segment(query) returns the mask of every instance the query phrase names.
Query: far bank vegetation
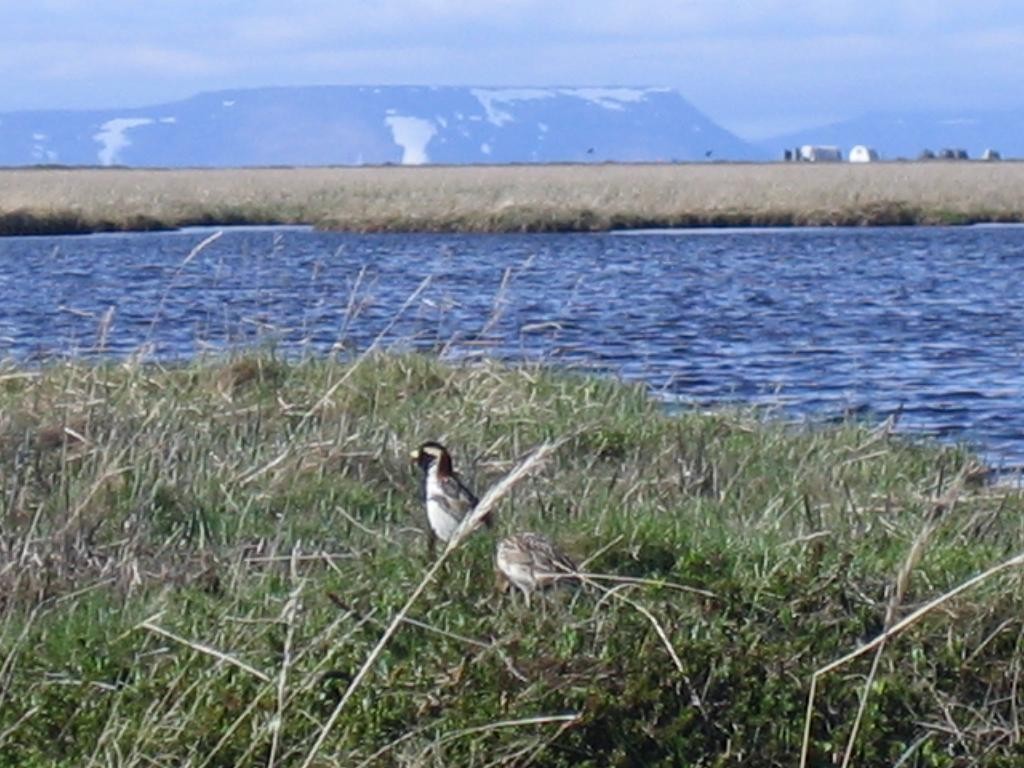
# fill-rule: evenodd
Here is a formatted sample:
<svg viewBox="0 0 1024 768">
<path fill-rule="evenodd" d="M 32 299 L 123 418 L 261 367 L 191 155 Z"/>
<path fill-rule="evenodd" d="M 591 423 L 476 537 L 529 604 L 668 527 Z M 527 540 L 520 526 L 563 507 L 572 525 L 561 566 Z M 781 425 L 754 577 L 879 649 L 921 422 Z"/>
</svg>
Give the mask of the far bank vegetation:
<svg viewBox="0 0 1024 768">
<path fill-rule="evenodd" d="M 700 164 L 311 168 L 153 170 L 40 168 L 0 170 L 0 235 L 160 229 L 191 225 L 300 224 L 347 231 L 529 232 L 582 231 L 659 227 L 954 224 L 1024 221 L 1024 163 L 921 163 L 903 162 L 864 164 Z"/>
</svg>

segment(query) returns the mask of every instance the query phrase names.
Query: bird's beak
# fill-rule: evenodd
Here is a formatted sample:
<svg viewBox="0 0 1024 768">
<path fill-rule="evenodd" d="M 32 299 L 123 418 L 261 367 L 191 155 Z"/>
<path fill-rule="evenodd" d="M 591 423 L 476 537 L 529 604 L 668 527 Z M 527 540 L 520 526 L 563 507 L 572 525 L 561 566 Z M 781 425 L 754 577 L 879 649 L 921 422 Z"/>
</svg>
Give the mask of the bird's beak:
<svg viewBox="0 0 1024 768">
<path fill-rule="evenodd" d="M 410 452 L 409 457 L 410 461 L 418 461 L 420 457 L 420 450 L 416 449 Z"/>
</svg>

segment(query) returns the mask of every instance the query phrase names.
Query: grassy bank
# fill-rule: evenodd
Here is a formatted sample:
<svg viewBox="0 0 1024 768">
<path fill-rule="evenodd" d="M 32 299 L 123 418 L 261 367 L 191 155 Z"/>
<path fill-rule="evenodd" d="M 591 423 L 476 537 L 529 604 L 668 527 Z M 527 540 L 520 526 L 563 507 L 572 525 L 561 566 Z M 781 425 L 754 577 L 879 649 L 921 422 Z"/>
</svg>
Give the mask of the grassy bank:
<svg viewBox="0 0 1024 768">
<path fill-rule="evenodd" d="M 359 231 L 596 231 L 625 228 L 699 226 L 937 224 L 1024 220 L 1024 163 L 934 162 L 870 164 L 725 164 L 259 169 L 212 170 L 0 169 L 0 235 L 173 228 L 188 225 L 311 224 L 322 228 Z"/>
<path fill-rule="evenodd" d="M 57 366 L 41 372 L 6 370 L 0 373 L 2 512 L 0 516 L 0 765 L 31 765 L 797 765 L 811 675 L 927 602 L 1024 548 L 1021 493 L 980 485 L 963 450 L 910 444 L 855 425 L 797 430 L 741 414 L 666 414 L 638 388 L 530 368 L 452 367 L 418 356 L 379 356 L 351 365 L 319 362 L 285 365 L 261 357 L 187 368 Z M 852 749 L 853 765 L 1016 765 L 1021 758 L 1019 678 L 1024 634 L 1021 573 L 1009 568 L 918 619 L 883 646 L 821 676 L 811 710 L 809 765 L 839 764 L 863 693 L 866 705 Z M 544 467 L 499 502 L 496 533 L 528 529 L 549 532 L 591 572 L 666 583 L 615 582 L 549 594 L 535 613 L 491 587 L 494 534 L 478 533 L 443 566 L 343 708 L 342 694 L 428 567 L 408 449 L 431 437 L 447 441 L 472 484 L 482 491 L 539 443 L 565 438 Z"/>
</svg>

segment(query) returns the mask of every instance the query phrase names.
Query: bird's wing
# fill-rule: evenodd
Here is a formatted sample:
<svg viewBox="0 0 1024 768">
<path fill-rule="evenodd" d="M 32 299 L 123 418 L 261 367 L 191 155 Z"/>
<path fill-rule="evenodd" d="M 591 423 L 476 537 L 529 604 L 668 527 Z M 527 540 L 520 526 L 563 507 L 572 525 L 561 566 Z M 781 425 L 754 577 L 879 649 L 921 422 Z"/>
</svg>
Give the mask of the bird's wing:
<svg viewBox="0 0 1024 768">
<path fill-rule="evenodd" d="M 442 492 L 431 497 L 435 501 L 440 504 L 453 516 L 460 520 L 471 510 L 476 506 L 477 498 L 454 476 L 446 476 L 440 480 Z"/>
<path fill-rule="evenodd" d="M 551 542 L 545 538 L 537 537 L 530 542 L 529 552 L 532 558 L 534 567 L 537 571 L 547 573 L 562 573 L 576 571 L 576 566 L 571 559 Z"/>
<path fill-rule="evenodd" d="M 464 484 L 458 475 L 452 475 L 451 480 L 458 486 L 459 490 L 460 496 L 465 499 L 470 508 L 475 507 L 478 503 L 478 499 L 474 493 Z"/>
</svg>

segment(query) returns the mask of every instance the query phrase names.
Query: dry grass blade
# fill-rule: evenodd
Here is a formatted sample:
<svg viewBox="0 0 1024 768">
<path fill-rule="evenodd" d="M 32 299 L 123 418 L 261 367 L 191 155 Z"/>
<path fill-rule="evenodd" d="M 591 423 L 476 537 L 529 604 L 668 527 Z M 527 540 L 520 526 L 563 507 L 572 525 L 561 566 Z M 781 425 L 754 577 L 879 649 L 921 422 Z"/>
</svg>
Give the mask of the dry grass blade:
<svg viewBox="0 0 1024 768">
<path fill-rule="evenodd" d="M 559 740 L 564 733 L 574 725 L 576 720 L 564 722 L 552 735 L 551 735 L 530 748 L 509 756 L 507 760 L 503 758 L 501 764 L 513 764 L 518 766 L 518 768 L 527 768 L 534 763 L 539 756 L 552 744 Z M 522 763 L 515 762 L 524 755 L 528 755 Z"/>
<path fill-rule="evenodd" d="M 155 616 L 142 622 L 138 626 L 149 631 L 167 638 L 201 653 L 208 655 L 239 668 L 268 684 L 271 680 L 269 676 L 248 664 L 230 655 L 205 644 L 191 641 L 152 623 Z"/>
<path fill-rule="evenodd" d="M 292 447 L 290 446 L 268 462 L 259 467 L 247 470 L 240 475 L 231 479 L 230 485 L 243 485 L 252 482 L 282 463 L 292 453 Z"/>
<path fill-rule="evenodd" d="M 371 765 L 376 764 L 379 759 L 393 750 L 401 744 L 414 738 L 420 735 L 432 727 L 432 724 L 425 724 L 409 730 L 381 747 L 376 751 L 355 766 L 355 768 L 366 768 Z"/>
<path fill-rule="evenodd" d="M 470 514 L 463 519 L 449 541 L 444 554 L 454 550 L 480 525 L 501 498 L 505 496 L 515 485 L 538 468 L 552 452 L 567 441 L 563 439 L 552 443 L 547 443 L 539 447 L 502 479 L 488 490 Z"/>
<path fill-rule="evenodd" d="M 463 729 L 446 734 L 420 752 L 419 759 L 420 763 L 424 763 L 427 753 L 446 743 L 465 737 L 489 732 L 504 729 L 535 725 L 541 725 L 555 723 L 572 723 L 577 721 L 583 716 L 580 712 L 561 715 L 541 716 L 512 720 L 499 721 L 483 725 Z"/>
<path fill-rule="evenodd" d="M 485 650 L 490 650 L 495 648 L 494 644 L 482 641 L 456 633 L 451 632 L 407 616 L 402 619 L 404 623 L 424 630 L 433 634 L 473 646 Z M 350 607 L 335 593 L 328 592 L 327 596 L 340 609 L 353 614 L 358 614 L 356 610 Z M 373 619 L 371 623 L 382 628 L 386 626 L 383 622 Z"/>
<path fill-rule="evenodd" d="M 588 565 L 599 558 L 608 551 L 619 544 L 624 538 L 624 534 L 619 534 L 596 550 L 590 553 L 587 558 L 580 562 L 577 569 L 584 572 Z"/>
<path fill-rule="evenodd" d="M 543 444 L 486 493 L 472 513 L 465 518 L 443 551 L 394 617 L 354 677 L 325 724 L 302 764 L 302 768 L 308 768 L 316 758 L 326 739 L 348 701 L 367 675 L 387 644 L 427 586 L 431 583 L 441 566 L 490 510 L 514 485 L 539 467 L 544 460 L 562 442 Z"/>
<path fill-rule="evenodd" d="M 204 250 L 223 236 L 223 230 L 218 230 L 207 237 L 194 247 L 178 267 L 174 274 L 168 282 L 163 292 L 150 324 L 147 341 L 151 340 L 157 324 L 166 304 L 170 292 L 187 265 L 191 262 Z"/>
<path fill-rule="evenodd" d="M 935 503 L 911 545 L 896 578 L 886 610 L 883 628 L 891 627 L 895 618 L 897 608 L 901 605 L 909 586 L 911 574 L 922 558 L 928 543 L 946 512 L 953 507 L 963 487 L 964 476 L 962 473 L 946 495 Z M 841 765 L 846 768 L 850 765 L 859 732 L 867 707 L 868 698 L 877 675 L 882 656 L 886 645 L 884 641 L 877 646 L 867 677 L 861 687 L 858 706 L 847 741 Z M 941 469 L 936 487 L 941 489 L 943 476 Z"/>
<path fill-rule="evenodd" d="M 717 595 L 710 591 L 699 588 L 688 586 L 665 580 L 623 576 L 612 574 L 581 572 L 576 572 L 572 575 L 587 580 L 609 582 L 617 584 L 649 586 L 684 592 L 716 600 Z"/>
<path fill-rule="evenodd" d="M 2 732 L 0 732 L 0 746 L 7 742 L 14 733 L 25 723 L 38 713 L 41 707 L 37 705 L 30 708 L 21 715 L 17 721 Z"/>
<path fill-rule="evenodd" d="M 274 686 L 270 684 L 261 687 L 247 706 L 224 732 L 220 739 L 208 753 L 203 761 L 196 768 L 204 768 L 215 763 L 216 758 L 235 732 L 248 722 L 252 714 L 260 704 L 263 698 L 271 693 Z M 318 642 L 334 636 L 335 631 L 341 626 L 348 614 L 337 618 L 320 633 Z M 318 674 L 308 676 L 297 693 L 294 689 L 289 695 L 289 700 L 309 689 L 312 681 L 318 679 Z M 318 645 L 306 645 L 308 646 L 296 654 L 292 662 L 293 666 Z M 353 632 L 358 631 L 373 618 L 372 614 L 357 621 Z M 318 672 L 326 661 L 326 656 L 317 666 Z M 259 743 L 253 740 L 253 744 Z"/>
<path fill-rule="evenodd" d="M 605 596 L 619 601 L 631 607 L 645 617 L 652 626 L 665 648 L 678 672 L 684 673 L 685 669 L 679 656 L 662 625 L 648 609 L 635 601 L 619 593 L 619 591 L 629 585 L 625 584 L 611 589 L 607 589 L 591 582 L 590 585 L 603 592 Z"/>
<path fill-rule="evenodd" d="M 270 753 L 267 763 L 268 768 L 273 768 L 279 748 L 280 734 L 283 726 L 286 698 L 288 673 L 293 662 L 293 654 L 292 650 L 296 626 L 296 616 L 299 606 L 299 600 L 306 582 L 300 579 L 288 598 L 282 612 L 281 616 L 287 627 L 283 650 L 283 656 L 277 686 L 277 706 L 275 715 L 271 723 L 272 737 Z M 297 546 L 293 552 L 293 558 L 291 564 L 291 569 L 294 576 L 297 569 L 297 558 L 300 554 Z"/>
<path fill-rule="evenodd" d="M 405 312 L 430 284 L 432 277 L 426 276 L 409 296 L 383 329 L 379 332 L 369 346 L 355 361 L 338 380 L 331 385 L 316 402 L 303 416 L 297 427 L 297 431 L 302 429 L 315 414 L 324 408 L 339 388 L 345 384 L 360 366 L 378 347 L 382 339 L 388 334 Z"/>
<path fill-rule="evenodd" d="M 890 599 L 886 609 L 884 627 L 889 628 L 895 619 L 897 608 L 901 605 L 909 587 L 911 574 L 922 558 L 927 545 L 945 512 L 953 506 L 962 489 L 963 477 L 961 476 L 944 498 L 936 502 L 914 540 L 897 575 Z M 847 768 L 850 764 L 872 686 L 876 677 L 885 645 L 883 641 L 877 647 L 868 676 L 862 685 L 860 699 L 843 757 L 842 768 Z"/>
<path fill-rule="evenodd" d="M 1009 569 L 1024 566 L 1024 552 L 994 566 L 962 583 L 955 588 L 939 596 L 890 627 L 868 643 L 815 671 L 812 676 L 805 716 L 804 731 L 799 768 L 806 768 L 810 742 L 810 729 L 817 683 L 821 677 L 841 667 L 881 645 L 945 603 L 966 591 Z"/>
</svg>

